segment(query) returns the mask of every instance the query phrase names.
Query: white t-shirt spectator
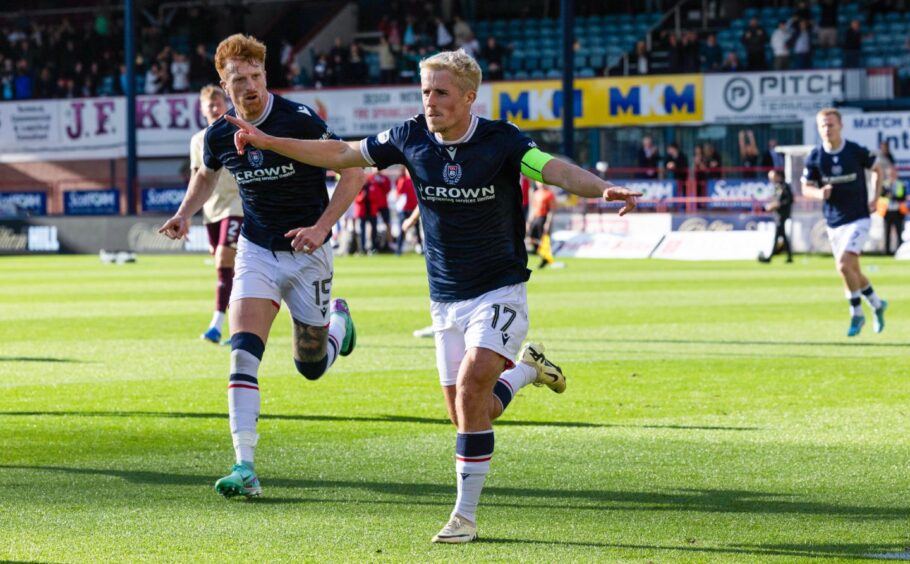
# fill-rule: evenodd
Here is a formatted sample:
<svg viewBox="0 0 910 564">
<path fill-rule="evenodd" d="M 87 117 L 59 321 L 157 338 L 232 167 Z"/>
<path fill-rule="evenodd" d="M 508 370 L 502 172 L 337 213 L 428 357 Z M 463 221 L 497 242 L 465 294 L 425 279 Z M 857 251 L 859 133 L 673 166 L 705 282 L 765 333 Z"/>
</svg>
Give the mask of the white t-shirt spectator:
<svg viewBox="0 0 910 564">
<path fill-rule="evenodd" d="M 778 28 L 771 34 L 771 45 L 774 57 L 784 57 L 790 55 L 787 43 L 790 37 L 790 32 L 786 29 Z"/>
<path fill-rule="evenodd" d="M 184 92 L 189 90 L 189 78 L 190 64 L 184 57 L 173 61 L 170 66 L 172 78 L 172 84 L 174 92 Z"/>
</svg>

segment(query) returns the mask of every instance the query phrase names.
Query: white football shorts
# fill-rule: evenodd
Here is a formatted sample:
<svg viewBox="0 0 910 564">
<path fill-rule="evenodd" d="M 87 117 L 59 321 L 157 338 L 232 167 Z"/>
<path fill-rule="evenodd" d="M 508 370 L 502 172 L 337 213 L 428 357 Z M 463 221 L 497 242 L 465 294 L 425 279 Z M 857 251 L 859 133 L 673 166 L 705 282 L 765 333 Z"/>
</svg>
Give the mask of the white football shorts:
<svg viewBox="0 0 910 564">
<path fill-rule="evenodd" d="M 850 252 L 855 254 L 860 255 L 863 247 L 868 239 L 871 223 L 871 219 L 867 217 L 834 228 L 828 227 L 827 232 L 832 249 L 833 254 L 836 259 L 846 252 Z"/>
<path fill-rule="evenodd" d="M 461 364 L 468 348 L 478 347 L 494 351 L 504 357 L 509 363 L 513 363 L 527 334 L 529 327 L 526 284 L 522 283 L 493 290 L 473 299 L 454 302 L 431 302 L 431 314 L 436 343 L 437 368 L 442 386 L 455 385 Z"/>
<path fill-rule="evenodd" d="M 235 273 L 230 301 L 251 298 L 270 299 L 278 308 L 282 300 L 286 303 L 293 319 L 304 324 L 321 327 L 328 324 L 333 272 L 333 256 L 330 243 L 326 243 L 309 255 L 301 252 L 279 251 L 273 252 L 258 245 L 241 236 L 238 243 L 238 250 L 235 262 Z"/>
</svg>

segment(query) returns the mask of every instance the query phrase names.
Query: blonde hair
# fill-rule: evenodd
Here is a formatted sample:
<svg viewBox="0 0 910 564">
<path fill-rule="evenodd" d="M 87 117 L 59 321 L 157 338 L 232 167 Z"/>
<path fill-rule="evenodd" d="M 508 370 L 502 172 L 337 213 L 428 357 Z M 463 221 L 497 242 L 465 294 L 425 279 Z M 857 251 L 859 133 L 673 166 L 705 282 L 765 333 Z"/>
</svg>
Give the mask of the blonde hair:
<svg viewBox="0 0 910 564">
<path fill-rule="evenodd" d="M 224 78 L 224 72 L 229 60 L 234 59 L 239 59 L 244 60 L 250 63 L 258 63 L 264 67 L 266 55 L 266 46 L 253 37 L 237 33 L 225 39 L 218 45 L 215 55 L 215 64 L 216 70 L 221 77 Z"/>
<path fill-rule="evenodd" d="M 201 89 L 199 95 L 201 99 L 210 99 L 214 97 L 220 97 L 226 100 L 227 96 L 223 89 L 216 85 L 212 84 L 208 84 Z"/>
<path fill-rule="evenodd" d="M 837 109 L 829 107 L 830 108 L 824 108 L 818 111 L 816 115 L 816 120 L 831 115 L 837 116 L 838 122 L 842 123 L 842 117 L 841 113 Z"/>
<path fill-rule="evenodd" d="M 452 73 L 458 86 L 465 92 L 478 89 L 482 79 L 482 71 L 476 60 L 462 49 L 455 51 L 448 51 L 439 53 L 420 61 L 419 66 L 421 70 L 427 69 L 432 70 L 446 70 Z"/>
</svg>

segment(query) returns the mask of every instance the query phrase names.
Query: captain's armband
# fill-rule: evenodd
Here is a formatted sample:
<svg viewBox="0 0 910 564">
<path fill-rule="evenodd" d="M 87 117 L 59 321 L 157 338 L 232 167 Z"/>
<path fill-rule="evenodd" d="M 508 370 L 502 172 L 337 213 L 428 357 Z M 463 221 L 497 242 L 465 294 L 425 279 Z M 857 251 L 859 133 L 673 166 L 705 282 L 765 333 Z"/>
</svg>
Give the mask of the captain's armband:
<svg viewBox="0 0 910 564">
<path fill-rule="evenodd" d="M 539 182 L 543 182 L 542 171 L 547 162 L 555 158 L 551 155 L 546 153 L 535 147 L 527 151 L 522 158 L 521 163 L 521 172 L 526 176 Z"/>
</svg>

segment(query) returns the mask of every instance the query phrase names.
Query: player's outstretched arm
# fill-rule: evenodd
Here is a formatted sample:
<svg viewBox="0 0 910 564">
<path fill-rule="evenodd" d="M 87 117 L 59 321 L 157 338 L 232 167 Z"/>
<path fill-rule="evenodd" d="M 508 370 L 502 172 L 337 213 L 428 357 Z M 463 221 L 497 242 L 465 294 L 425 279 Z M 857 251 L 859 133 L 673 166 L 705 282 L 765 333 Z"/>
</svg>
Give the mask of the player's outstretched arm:
<svg viewBox="0 0 910 564">
<path fill-rule="evenodd" d="M 802 181 L 802 194 L 807 198 L 815 200 L 826 200 L 830 197 L 831 191 L 834 188 L 830 184 L 820 187 L 814 182 L 808 182 L 805 180 Z"/>
<path fill-rule="evenodd" d="M 333 226 L 353 202 L 367 179 L 362 168 L 356 167 L 340 170 L 341 178 L 338 182 L 328 206 L 314 226 L 291 229 L 284 236 L 292 239 L 291 245 L 295 250 L 307 253 L 311 253 L 321 246 L 330 232 Z"/>
<path fill-rule="evenodd" d="M 248 144 L 261 149 L 273 151 L 308 165 L 337 170 L 358 167 L 370 166 L 369 162 L 365 160 L 359 149 L 359 142 L 348 143 L 343 141 L 330 139 L 320 140 L 311 140 L 274 137 L 263 132 L 246 121 L 229 115 L 224 115 L 226 120 L 239 128 L 233 136 L 238 153 L 242 154 Z"/>
<path fill-rule="evenodd" d="M 592 198 L 602 197 L 605 201 L 623 201 L 625 205 L 619 210 L 619 215 L 624 215 L 634 209 L 637 204 L 637 200 L 642 194 L 620 186 L 614 185 L 579 167 L 552 157 L 542 168 L 542 178 L 545 183 L 558 186 L 572 193 L 583 197 Z"/>
<path fill-rule="evenodd" d="M 196 170 L 191 179 L 185 196 L 177 212 L 159 229 L 159 233 L 175 240 L 187 238 L 192 216 L 196 214 L 212 194 L 217 183 L 217 173 L 204 167 Z"/>
</svg>

